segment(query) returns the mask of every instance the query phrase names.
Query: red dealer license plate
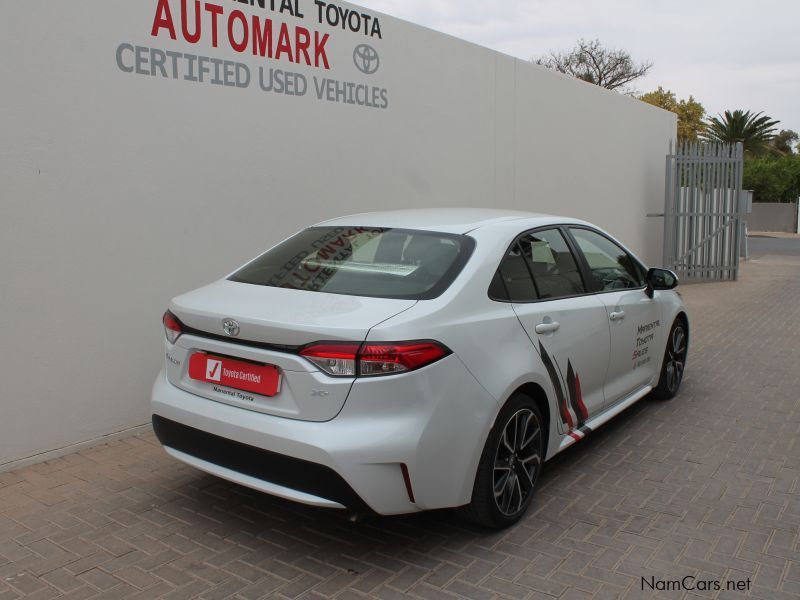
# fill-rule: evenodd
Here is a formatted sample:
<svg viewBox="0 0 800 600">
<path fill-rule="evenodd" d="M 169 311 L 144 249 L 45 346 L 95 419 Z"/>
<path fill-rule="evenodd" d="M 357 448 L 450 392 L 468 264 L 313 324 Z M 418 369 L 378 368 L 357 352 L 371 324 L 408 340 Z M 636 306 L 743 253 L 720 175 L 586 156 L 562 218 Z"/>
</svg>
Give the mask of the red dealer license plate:
<svg viewBox="0 0 800 600">
<path fill-rule="evenodd" d="M 201 353 L 196 353 L 191 356 L 189 364 L 189 375 L 191 379 L 210 383 L 234 389 L 271 397 L 279 394 L 281 379 L 280 372 L 277 367 L 270 365 L 260 365 L 218 356 Z"/>
</svg>

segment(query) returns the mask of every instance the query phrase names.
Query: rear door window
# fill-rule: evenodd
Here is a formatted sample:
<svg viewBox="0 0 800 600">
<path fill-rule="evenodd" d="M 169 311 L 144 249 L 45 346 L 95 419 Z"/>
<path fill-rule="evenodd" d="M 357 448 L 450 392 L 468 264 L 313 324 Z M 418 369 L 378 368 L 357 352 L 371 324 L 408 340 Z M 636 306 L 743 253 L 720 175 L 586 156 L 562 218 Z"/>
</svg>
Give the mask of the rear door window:
<svg viewBox="0 0 800 600">
<path fill-rule="evenodd" d="M 530 302 L 575 296 L 586 292 L 586 288 L 576 261 L 562 233 L 557 229 L 550 229 L 522 235 L 511 248 L 501 263 L 490 287 L 489 294 L 492 299 L 501 301 Z"/>
<path fill-rule="evenodd" d="M 520 241 L 520 245 L 530 265 L 535 286 L 537 290 L 539 299 L 546 300 L 580 295 L 586 292 L 583 280 L 575 259 L 561 232 L 555 228 L 525 235 Z"/>
</svg>

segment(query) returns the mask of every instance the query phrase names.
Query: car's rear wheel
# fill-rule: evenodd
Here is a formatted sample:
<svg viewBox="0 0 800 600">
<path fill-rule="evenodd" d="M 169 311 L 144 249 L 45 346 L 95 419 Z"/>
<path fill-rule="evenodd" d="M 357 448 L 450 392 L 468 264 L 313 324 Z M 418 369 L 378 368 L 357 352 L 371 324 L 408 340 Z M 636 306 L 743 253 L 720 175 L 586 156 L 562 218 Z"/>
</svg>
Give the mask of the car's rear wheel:
<svg viewBox="0 0 800 600">
<path fill-rule="evenodd" d="M 543 420 L 539 409 L 533 400 L 522 394 L 515 394 L 500 413 L 488 437 L 479 465 L 474 486 L 471 504 L 461 509 L 462 516 L 484 526 L 497 529 L 505 528 L 517 522 L 526 512 L 533 498 L 537 481 L 543 466 L 545 432 L 543 428 Z"/>
<path fill-rule="evenodd" d="M 652 394 L 658 400 L 670 400 L 677 394 L 683 379 L 686 362 L 688 346 L 688 333 L 684 323 L 679 317 L 673 324 L 667 342 L 659 381 Z"/>
</svg>

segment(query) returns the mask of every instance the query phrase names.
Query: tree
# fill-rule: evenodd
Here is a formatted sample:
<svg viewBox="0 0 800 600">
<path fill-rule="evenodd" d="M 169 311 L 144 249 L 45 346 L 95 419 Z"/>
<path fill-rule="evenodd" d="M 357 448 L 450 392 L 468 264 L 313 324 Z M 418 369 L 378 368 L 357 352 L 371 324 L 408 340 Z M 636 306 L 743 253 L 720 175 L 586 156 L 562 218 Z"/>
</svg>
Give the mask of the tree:
<svg viewBox="0 0 800 600">
<path fill-rule="evenodd" d="M 545 56 L 535 59 L 535 63 L 607 89 L 625 92 L 631 92 L 630 84 L 646 75 L 653 66 L 651 62 L 635 63 L 627 51 L 610 49 L 603 46 L 599 40 L 587 41 L 580 39 L 574 48 L 564 53 L 552 52 Z"/>
<path fill-rule="evenodd" d="M 793 154 L 795 145 L 800 150 L 800 144 L 798 144 L 800 137 L 797 132 L 790 130 L 781 130 L 772 140 L 770 144 L 770 149 L 773 154 L 780 156 L 785 156 Z"/>
<path fill-rule="evenodd" d="M 678 100 L 674 93 L 659 86 L 657 90 L 640 96 L 639 99 L 647 103 L 670 111 L 678 115 L 678 141 L 698 141 L 707 128 L 704 122 L 705 108 L 691 96 L 686 100 Z"/>
<path fill-rule="evenodd" d="M 750 111 L 737 110 L 733 111 L 725 111 L 724 115 L 709 119 L 704 137 L 707 141 L 729 143 L 742 142 L 746 153 L 752 156 L 759 156 L 768 152 L 770 143 L 775 136 L 775 131 L 779 121 L 770 119 L 761 112 L 754 114 Z"/>
<path fill-rule="evenodd" d="M 800 155 L 789 155 L 781 157 L 768 156 L 751 158 L 745 161 L 743 175 L 743 189 L 754 190 L 754 200 L 760 202 L 795 202 L 800 195 Z"/>
</svg>

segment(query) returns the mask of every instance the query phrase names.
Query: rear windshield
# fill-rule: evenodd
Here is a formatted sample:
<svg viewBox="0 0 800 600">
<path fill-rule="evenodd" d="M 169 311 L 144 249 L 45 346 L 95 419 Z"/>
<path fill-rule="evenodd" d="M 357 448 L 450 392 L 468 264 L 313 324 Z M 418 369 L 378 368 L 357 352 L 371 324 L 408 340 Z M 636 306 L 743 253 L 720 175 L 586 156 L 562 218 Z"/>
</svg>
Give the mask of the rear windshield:
<svg viewBox="0 0 800 600">
<path fill-rule="evenodd" d="M 351 227 L 316 227 L 307 229 L 272 249 L 241 269 L 228 279 L 232 281 L 266 286 L 345 295 L 418 300 L 434 298 L 444 292 L 464 266 L 474 247 L 474 240 L 467 236 L 398 229 Z"/>
</svg>

